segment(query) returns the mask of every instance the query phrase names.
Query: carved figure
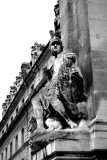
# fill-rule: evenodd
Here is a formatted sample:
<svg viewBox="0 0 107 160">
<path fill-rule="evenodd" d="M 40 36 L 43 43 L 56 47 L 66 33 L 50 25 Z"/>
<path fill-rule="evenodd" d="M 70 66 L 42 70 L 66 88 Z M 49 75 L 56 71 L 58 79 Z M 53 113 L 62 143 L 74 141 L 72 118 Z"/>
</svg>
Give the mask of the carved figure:
<svg viewBox="0 0 107 160">
<path fill-rule="evenodd" d="M 60 97 L 59 86 L 58 87 L 59 83 L 59 72 L 64 60 L 62 49 L 63 51 L 63 49 L 61 40 L 59 38 L 55 37 L 52 42 L 51 44 L 51 48 L 52 54 L 56 58 L 53 64 L 52 73 L 51 75 L 51 71 L 49 75 L 49 70 L 47 70 L 48 74 L 48 78 L 49 80 L 47 84 L 47 90 L 44 95 L 49 104 L 51 104 L 56 111 L 57 112 L 63 117 L 68 124 L 70 128 L 76 127 L 78 125 L 74 122 L 73 122 L 67 113 L 65 108 L 62 102 L 59 97 Z M 52 75 L 51 81 L 49 77 L 49 76 L 51 77 Z"/>
<path fill-rule="evenodd" d="M 34 114 L 37 121 L 37 128 L 40 129 L 48 128 L 48 130 L 59 129 L 64 128 L 63 122 L 67 124 L 65 125 L 71 128 L 77 127 L 78 121 L 79 120 L 83 119 L 87 119 L 86 108 L 86 98 L 84 94 L 83 78 L 80 70 L 77 64 L 78 63 L 78 59 L 75 53 L 66 53 L 62 52 L 63 50 L 63 46 L 61 41 L 58 37 L 54 37 L 52 40 L 50 45 L 52 54 L 55 58 L 53 62 L 52 67 L 49 69 L 45 67 L 43 70 L 44 74 L 47 76 L 48 81 L 46 85 L 42 89 L 36 97 L 32 99 L 32 103 L 34 110 Z M 49 113 L 46 116 L 44 113 L 44 111 Z"/>
<path fill-rule="evenodd" d="M 3 113 L 2 111 L 2 115 L 3 117 L 6 112 L 8 108 L 7 103 L 3 103 L 2 105 Z"/>
<path fill-rule="evenodd" d="M 54 7 L 55 18 L 54 22 L 55 32 L 59 30 L 60 30 L 60 17 L 59 6 L 59 2 L 57 2 L 57 3 Z"/>
<path fill-rule="evenodd" d="M 58 130 L 62 129 L 62 126 L 60 121 L 56 118 L 48 118 L 45 122 L 47 126 L 49 131 L 52 130 Z"/>
<path fill-rule="evenodd" d="M 31 56 L 30 65 L 33 66 L 37 59 L 37 52 L 35 51 L 31 53 Z"/>
<path fill-rule="evenodd" d="M 47 107 L 47 105 L 46 101 L 44 97 L 44 93 L 43 95 L 45 88 L 44 86 L 42 89 L 42 90 L 39 91 L 39 92 L 31 101 L 33 107 L 34 117 L 36 119 L 37 127 L 36 129 L 40 131 L 44 130 L 45 129 L 44 126 L 44 113 Z"/>
<path fill-rule="evenodd" d="M 21 65 L 21 75 L 23 79 L 24 80 L 29 72 L 30 70 L 30 63 L 23 62 Z"/>
<path fill-rule="evenodd" d="M 44 44 L 40 44 L 36 42 L 35 42 L 33 46 L 31 48 L 31 58 L 30 63 L 31 67 L 32 67 L 42 52 L 44 50 L 45 46 Z"/>
<path fill-rule="evenodd" d="M 16 95 L 17 91 L 17 88 L 14 86 L 10 86 L 10 94 L 12 98 Z"/>
<path fill-rule="evenodd" d="M 80 70 L 77 64 L 78 64 L 78 59 L 75 53 L 68 53 L 64 55 L 66 56 L 65 57 L 63 63 L 60 68 L 58 75 L 58 86 L 60 94 L 60 95 L 59 99 L 64 102 L 63 103 L 70 117 L 72 117 L 71 119 L 75 121 L 75 122 L 80 120 L 83 119 L 87 119 L 86 101 L 86 96 L 84 94 L 84 89 L 83 78 Z"/>
<path fill-rule="evenodd" d="M 36 129 L 37 129 L 37 126 L 36 119 L 33 117 L 32 116 L 29 122 L 29 131 L 32 132 Z"/>
</svg>

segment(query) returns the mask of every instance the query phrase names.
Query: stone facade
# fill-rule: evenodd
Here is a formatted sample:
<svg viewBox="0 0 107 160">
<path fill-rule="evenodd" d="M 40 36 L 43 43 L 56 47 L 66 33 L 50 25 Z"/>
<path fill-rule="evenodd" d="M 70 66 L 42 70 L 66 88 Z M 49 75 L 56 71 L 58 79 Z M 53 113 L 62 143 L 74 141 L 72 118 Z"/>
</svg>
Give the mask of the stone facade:
<svg viewBox="0 0 107 160">
<path fill-rule="evenodd" d="M 55 31 L 50 31 L 51 38 L 46 46 L 36 43 L 31 48 L 31 59 L 30 63 L 23 63 L 21 67 L 21 72 L 16 78 L 15 87 L 11 86 L 10 94 L 3 105 L 3 118 L 0 124 L 0 160 L 43 160 L 78 159 L 107 160 L 107 118 L 106 77 L 106 53 L 107 17 L 107 4 L 106 0 L 59 0 L 54 8 L 55 15 L 55 19 L 54 23 L 55 27 Z M 58 84 L 59 81 L 52 81 L 56 71 L 59 77 L 64 80 Z M 57 92 L 57 96 L 52 99 L 45 99 L 52 93 L 56 93 L 59 88 L 60 94 Z M 50 89 L 51 91 L 47 97 L 44 93 L 48 86 L 47 94 Z M 61 53 L 66 60 L 64 61 L 58 57 Z M 70 81 L 65 80 L 62 73 L 64 73 L 69 80 Z M 61 60 L 62 68 L 58 67 L 60 64 L 58 60 Z M 69 98 L 72 94 L 73 93 L 74 98 Z M 55 100 L 55 103 L 51 103 L 53 99 Z M 82 99 L 78 99 L 82 95 Z M 55 63 L 58 66 L 55 68 Z M 66 87 L 63 85 L 68 84 Z M 67 91 L 67 97 L 65 96 Z M 39 106 L 35 106 L 36 103 Z M 57 105 L 55 106 L 56 101 Z M 59 103 L 60 107 L 58 108 Z M 48 110 L 48 117 L 47 113 Z"/>
<path fill-rule="evenodd" d="M 30 160 L 31 158 L 31 151 L 29 139 L 30 138 L 29 125 L 30 120 L 33 115 L 33 111 L 32 107 L 31 102 L 32 97 L 38 92 L 40 86 L 43 82 L 42 81 L 43 78 L 42 73 L 39 72 L 40 68 L 48 61 L 46 60 L 50 57 L 49 46 L 49 42 L 46 47 L 45 47 L 41 45 L 42 49 L 41 56 L 39 53 L 38 59 L 30 68 L 30 63 L 22 63 L 21 67 L 21 71 L 17 77 L 13 87 L 12 85 L 10 88 L 10 95 L 8 95 L 6 100 L 4 105 L 3 103 L 3 116 L 2 120 L 0 124 L 0 160 L 13 160 L 11 159 L 17 160 L 21 159 L 22 160 Z M 38 75 L 39 73 L 39 77 L 38 79 Z M 8 105 L 8 107 L 4 106 Z M 10 101 L 8 99 L 9 99 L 10 97 Z M 15 88 L 15 93 L 14 91 Z"/>
</svg>

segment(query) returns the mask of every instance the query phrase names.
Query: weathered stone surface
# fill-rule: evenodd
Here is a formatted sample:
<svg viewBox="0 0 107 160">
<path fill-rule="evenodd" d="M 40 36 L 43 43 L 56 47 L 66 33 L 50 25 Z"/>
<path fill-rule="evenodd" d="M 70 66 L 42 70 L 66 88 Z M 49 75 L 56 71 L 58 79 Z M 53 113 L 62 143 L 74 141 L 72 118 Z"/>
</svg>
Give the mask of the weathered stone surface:
<svg viewBox="0 0 107 160">
<path fill-rule="evenodd" d="M 100 150 L 107 149 L 107 117 L 104 121 L 104 117 L 99 116 L 95 116 L 97 117 L 90 123 L 90 150 L 97 149 L 102 149 Z"/>
<path fill-rule="evenodd" d="M 80 151 L 85 150 L 83 151 L 88 151 L 89 149 L 89 134 L 88 130 L 81 130 L 79 128 L 73 129 L 69 130 L 71 129 L 66 130 L 54 131 L 46 132 L 48 131 L 39 132 L 37 133 L 36 131 L 32 137 L 31 144 L 32 145 L 31 147 L 33 152 L 32 152 L 33 154 L 42 149 L 45 147 L 47 147 L 47 150 L 48 154 L 51 154 L 51 152 L 58 151 L 78 151 L 76 150 Z M 51 143 L 52 141 L 52 144 L 55 139 L 54 150 L 51 150 Z M 35 146 L 35 150 L 34 148 Z"/>
<path fill-rule="evenodd" d="M 61 35 L 65 51 L 67 49 L 68 49 L 72 51 L 72 46 L 71 48 L 73 33 L 72 34 L 73 28 L 73 23 L 74 25 L 73 20 L 76 24 L 76 15 L 74 19 L 73 15 L 73 11 L 75 12 L 73 9 L 73 1 L 67 0 L 68 1 L 63 1 L 63 2 L 62 4 L 60 0 L 60 11 L 61 23 L 60 21 L 61 25 Z"/>
<path fill-rule="evenodd" d="M 99 51 L 92 50 L 92 59 L 93 69 L 96 71 L 102 71 L 107 72 L 107 52 Z"/>
<path fill-rule="evenodd" d="M 88 1 L 97 3 L 102 4 L 103 4 L 107 5 L 107 1 L 105 0 L 88 0 Z"/>
<path fill-rule="evenodd" d="M 38 140 L 39 140 L 41 144 L 45 144 L 43 148 L 36 150 L 33 153 L 33 159 L 37 158 L 37 160 L 45 159 L 46 158 L 47 160 L 54 157 L 54 159 L 70 159 L 68 158 L 79 159 L 96 159 L 95 157 L 102 160 L 107 158 L 107 157 L 103 155 L 105 154 L 107 147 L 107 120 L 99 119 L 101 118 L 96 118 L 90 123 L 89 128 L 90 126 L 90 131 L 81 130 L 77 129 L 61 131 L 51 132 L 43 132 L 40 134 L 38 134 L 36 133 L 33 138 L 33 143 L 38 144 Z M 49 144 L 47 143 L 48 141 L 49 143 Z M 46 143 L 43 142 L 45 141 Z"/>
<path fill-rule="evenodd" d="M 95 2 L 96 1 L 92 1 L 88 0 L 88 7 L 89 11 L 88 14 L 89 18 L 91 18 L 95 20 L 97 19 L 100 20 L 107 20 L 106 13 L 105 15 L 106 8 L 107 6 L 102 2 L 104 1 L 100 1 L 100 3 L 98 3 L 98 0 Z M 98 27 L 100 26 L 96 26 L 96 28 Z"/>
<path fill-rule="evenodd" d="M 88 17 L 90 32 L 90 37 L 91 47 L 93 50 L 100 51 L 105 51 L 106 53 L 107 49 L 107 44 L 106 46 L 107 42 L 107 2 L 104 0 L 103 1 L 95 0 L 94 1 L 88 0 Z"/>
<path fill-rule="evenodd" d="M 106 82 L 107 76 L 107 37 L 107 14 L 106 16 L 107 10 L 107 2 L 105 1 L 101 1 L 97 0 L 93 1 L 88 0 L 88 18 L 89 22 L 90 38 L 91 47 L 92 51 L 91 50 L 92 63 L 93 81 L 94 92 L 93 97 L 95 115 L 105 118 L 107 113 L 106 109 L 107 97 L 107 92 L 106 94 L 107 88 L 107 80 Z"/>
<path fill-rule="evenodd" d="M 100 91 L 107 91 L 107 72 L 105 71 L 104 71 L 97 70 L 93 71 L 94 76 L 93 78 L 94 86 L 95 91 L 96 89 Z"/>
</svg>

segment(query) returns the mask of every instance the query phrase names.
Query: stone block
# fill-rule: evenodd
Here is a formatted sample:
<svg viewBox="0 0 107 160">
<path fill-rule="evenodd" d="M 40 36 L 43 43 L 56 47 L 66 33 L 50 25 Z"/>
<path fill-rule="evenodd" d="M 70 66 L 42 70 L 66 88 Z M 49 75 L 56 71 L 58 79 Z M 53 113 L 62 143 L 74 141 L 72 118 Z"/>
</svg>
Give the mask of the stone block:
<svg viewBox="0 0 107 160">
<path fill-rule="evenodd" d="M 85 6 L 86 8 L 87 0 L 80 0 L 82 1 L 78 0 L 77 0 L 76 4 L 77 2 L 77 15 L 80 15 L 81 13 L 84 9 Z"/>
<path fill-rule="evenodd" d="M 93 78 L 94 88 L 95 90 L 104 91 L 106 92 L 107 90 L 107 71 L 99 70 L 93 70 Z"/>
<path fill-rule="evenodd" d="M 88 17 L 95 20 L 97 19 L 100 20 L 107 20 L 106 9 L 105 4 L 101 3 L 98 3 L 93 1 L 88 1 Z"/>
<path fill-rule="evenodd" d="M 96 116 L 96 117 L 95 119 L 91 121 L 90 126 L 90 150 L 98 150 L 96 149 L 101 150 L 107 149 L 107 117 L 105 120 L 100 117 L 102 116 Z"/>
<path fill-rule="evenodd" d="M 75 47 L 73 46 L 76 46 L 77 49 L 77 45 L 74 40 L 74 36 L 73 34 L 75 33 L 73 33 L 77 27 L 77 1 L 71 1 L 67 0 L 69 1 L 64 1 L 64 3 L 61 3 L 61 0 L 60 3 L 61 12 L 60 10 L 61 24 L 61 35 L 64 46 L 65 51 L 66 49 L 70 49 L 72 51 L 76 50 L 74 49 Z"/>
<path fill-rule="evenodd" d="M 86 1 L 91 2 L 103 4 L 107 5 L 107 1 L 105 0 L 88 0 Z"/>
<path fill-rule="evenodd" d="M 107 38 L 107 21 L 104 20 L 104 21 L 97 19 L 90 19 L 89 17 L 89 21 L 90 33 L 91 36 L 96 36 L 97 39 L 100 39 L 101 37 L 104 38 L 102 37 Z"/>
<path fill-rule="evenodd" d="M 71 131 L 71 135 L 77 139 L 57 139 L 50 143 L 45 147 L 35 154 L 33 156 L 33 160 L 40 160 L 46 158 L 48 159 L 50 156 L 52 160 L 53 156 L 56 160 L 58 156 L 58 158 L 58 160 L 61 158 L 65 158 L 68 159 L 66 158 L 76 157 L 74 158 L 79 157 L 77 158 L 81 157 L 82 151 L 86 152 L 89 151 L 89 132 L 85 131 L 82 131 L 84 132 L 78 130 L 78 131 L 74 132 L 76 131 Z M 56 154 L 57 155 L 55 158 L 54 154 Z M 78 152 L 80 154 L 75 154 Z M 57 154 L 58 153 L 59 153 L 58 155 Z M 62 154 L 63 153 L 65 154 Z M 61 154 L 63 155 L 60 155 Z"/>
<path fill-rule="evenodd" d="M 83 27 L 88 24 L 88 12 L 87 5 L 85 5 L 82 11 L 81 10 L 80 14 L 77 7 L 77 15 L 78 27 L 78 31 L 82 30 Z M 81 2 L 81 1 L 80 0 L 80 2 Z"/>
<path fill-rule="evenodd" d="M 98 71 L 103 71 L 107 72 L 107 52 L 97 51 L 92 50 L 91 54 L 92 52 L 92 60 L 93 70 L 98 70 L 96 71 L 100 70 Z"/>
<path fill-rule="evenodd" d="M 90 41 L 92 50 L 101 51 L 102 51 L 106 52 L 107 50 L 107 38 L 105 37 L 101 37 L 97 34 L 96 36 L 90 36 Z M 99 38 L 98 39 L 98 37 L 99 37 Z"/>
<path fill-rule="evenodd" d="M 90 148 L 91 150 L 98 149 L 102 149 L 100 150 L 107 149 L 107 139 L 103 138 L 94 138 L 91 140 L 91 144 Z"/>
<path fill-rule="evenodd" d="M 94 95 L 93 93 L 94 100 L 93 98 L 94 104 L 94 105 L 96 117 L 98 117 L 103 120 L 104 118 L 104 120 L 107 119 L 106 116 L 107 118 L 107 92 L 103 92 L 96 90 L 94 90 Z"/>
</svg>

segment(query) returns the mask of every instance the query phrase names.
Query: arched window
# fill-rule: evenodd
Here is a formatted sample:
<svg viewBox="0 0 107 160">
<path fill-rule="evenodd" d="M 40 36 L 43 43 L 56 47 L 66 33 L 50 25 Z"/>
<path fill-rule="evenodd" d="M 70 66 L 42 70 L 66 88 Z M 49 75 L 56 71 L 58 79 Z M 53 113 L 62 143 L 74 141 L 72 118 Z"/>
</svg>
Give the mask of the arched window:
<svg viewBox="0 0 107 160">
<path fill-rule="evenodd" d="M 12 147 L 12 141 L 10 144 L 10 158 L 12 155 L 12 149 L 13 145 Z"/>
<path fill-rule="evenodd" d="M 3 154 L 2 152 L 1 159 L 2 160 L 3 160 Z"/>
<path fill-rule="evenodd" d="M 11 118 L 11 124 L 13 121 L 13 115 Z"/>
<path fill-rule="evenodd" d="M 18 134 L 15 139 L 15 151 L 19 150 L 18 149 Z"/>
<path fill-rule="evenodd" d="M 34 90 L 34 83 L 31 87 L 31 94 Z"/>
<path fill-rule="evenodd" d="M 6 131 L 8 128 L 8 124 L 6 124 Z"/>
<path fill-rule="evenodd" d="M 25 102 L 24 97 L 22 100 L 22 104 L 24 104 L 24 100 Z"/>
<path fill-rule="evenodd" d="M 22 128 L 21 132 L 22 144 L 23 146 L 24 142 L 24 128 Z"/>
<path fill-rule="evenodd" d="M 16 116 L 18 113 L 18 108 L 16 108 Z"/>
<path fill-rule="evenodd" d="M 4 130 L 2 130 L 2 136 L 4 134 Z"/>
<path fill-rule="evenodd" d="M 7 149 L 6 147 L 5 154 L 5 160 L 7 160 Z"/>
</svg>

